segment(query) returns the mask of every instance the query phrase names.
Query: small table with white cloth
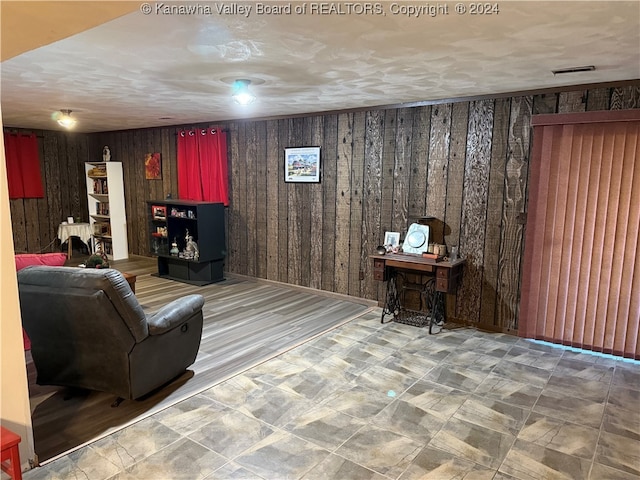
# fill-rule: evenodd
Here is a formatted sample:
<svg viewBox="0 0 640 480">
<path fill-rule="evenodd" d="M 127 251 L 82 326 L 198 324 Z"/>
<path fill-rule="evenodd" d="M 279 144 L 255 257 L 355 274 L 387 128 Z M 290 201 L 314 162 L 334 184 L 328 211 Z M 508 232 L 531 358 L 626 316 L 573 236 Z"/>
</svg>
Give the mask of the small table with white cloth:
<svg viewBox="0 0 640 480">
<path fill-rule="evenodd" d="M 72 254 L 72 246 L 71 237 L 75 236 L 81 239 L 87 246 L 90 252 L 92 251 L 91 244 L 92 229 L 90 223 L 70 223 L 64 222 L 59 225 L 57 236 L 61 243 L 68 240 L 68 258 L 71 258 Z"/>
</svg>

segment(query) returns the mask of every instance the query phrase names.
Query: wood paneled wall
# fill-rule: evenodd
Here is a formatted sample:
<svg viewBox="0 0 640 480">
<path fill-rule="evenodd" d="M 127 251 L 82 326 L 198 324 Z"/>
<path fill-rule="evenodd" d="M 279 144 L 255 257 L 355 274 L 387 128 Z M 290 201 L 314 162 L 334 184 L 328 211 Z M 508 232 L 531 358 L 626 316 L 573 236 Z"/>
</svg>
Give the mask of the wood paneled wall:
<svg viewBox="0 0 640 480">
<path fill-rule="evenodd" d="M 384 286 L 372 279 L 370 255 L 383 240 L 386 230 L 406 232 L 413 218 L 431 214 L 440 220 L 433 232 L 436 241 L 459 246 L 460 254 L 468 259 L 458 296 L 448 298 L 449 315 L 484 328 L 514 333 L 517 328 L 521 268 L 526 217 L 531 115 L 543 113 L 640 108 L 640 81 L 635 86 L 564 91 L 559 93 L 479 100 L 416 107 L 380 109 L 258 121 L 234 121 L 221 125 L 228 130 L 230 199 L 227 215 L 228 256 L 226 270 L 232 272 L 372 299 L 383 299 Z M 113 161 L 123 161 L 130 253 L 148 256 L 145 201 L 177 194 L 175 127 L 81 135 L 41 131 L 43 169 L 48 197 L 43 200 L 11 200 L 16 251 L 35 251 L 55 240 L 58 222 L 72 214 L 84 220 L 88 218 L 83 161 L 101 159 L 102 145 L 110 145 Z M 283 151 L 285 147 L 321 146 L 322 182 L 318 184 L 284 183 Z M 161 152 L 163 180 L 144 180 L 144 155 L 148 152 Z"/>
</svg>

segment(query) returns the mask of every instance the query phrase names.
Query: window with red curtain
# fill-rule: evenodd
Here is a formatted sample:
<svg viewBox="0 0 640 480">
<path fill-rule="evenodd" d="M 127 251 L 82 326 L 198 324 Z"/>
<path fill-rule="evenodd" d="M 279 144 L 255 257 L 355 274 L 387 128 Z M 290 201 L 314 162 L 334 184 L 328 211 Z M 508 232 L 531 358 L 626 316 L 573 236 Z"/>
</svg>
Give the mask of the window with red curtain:
<svg viewBox="0 0 640 480">
<path fill-rule="evenodd" d="M 177 143 L 178 193 L 180 199 L 213 202 L 220 202 L 228 207 L 228 178 L 226 133 L 221 128 L 208 128 L 204 129 L 183 130 L 178 132 Z"/>
<path fill-rule="evenodd" d="M 6 164 L 9 195 L 9 199 L 28 198 L 44 198 L 44 193 L 42 183 L 38 150 L 38 142 L 35 134 L 17 134 L 5 132 L 4 137 Z"/>
</svg>

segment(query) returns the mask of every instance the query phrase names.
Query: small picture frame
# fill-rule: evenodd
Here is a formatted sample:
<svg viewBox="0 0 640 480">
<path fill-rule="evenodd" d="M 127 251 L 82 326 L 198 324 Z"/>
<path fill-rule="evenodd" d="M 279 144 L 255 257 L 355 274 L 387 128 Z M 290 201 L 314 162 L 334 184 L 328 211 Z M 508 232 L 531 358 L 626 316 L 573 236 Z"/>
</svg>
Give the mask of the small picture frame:
<svg viewBox="0 0 640 480">
<path fill-rule="evenodd" d="M 155 220 L 166 220 L 166 206 L 159 206 L 153 205 L 152 208 L 152 218 Z"/>
<path fill-rule="evenodd" d="M 284 165 L 284 181 L 290 183 L 319 183 L 321 166 L 320 159 L 320 147 L 301 147 L 299 148 L 285 148 Z"/>
<path fill-rule="evenodd" d="M 399 247 L 400 241 L 400 233 L 398 232 L 393 232 L 387 231 L 386 233 L 385 231 L 384 243 L 383 245 L 388 248 L 391 247 L 391 248 L 395 248 Z"/>
</svg>

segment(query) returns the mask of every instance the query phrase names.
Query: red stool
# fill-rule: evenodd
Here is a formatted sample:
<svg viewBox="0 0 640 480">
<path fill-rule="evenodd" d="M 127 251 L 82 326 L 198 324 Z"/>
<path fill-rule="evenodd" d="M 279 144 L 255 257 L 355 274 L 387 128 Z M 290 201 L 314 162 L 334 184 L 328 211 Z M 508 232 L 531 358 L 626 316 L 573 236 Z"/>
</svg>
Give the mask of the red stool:
<svg viewBox="0 0 640 480">
<path fill-rule="evenodd" d="M 10 475 L 13 480 L 22 480 L 20 459 L 19 452 L 19 444 L 21 440 L 21 437 L 13 432 L 1 426 L 0 425 L 1 462 L 0 466 L 2 471 L 3 471 Z"/>
</svg>

